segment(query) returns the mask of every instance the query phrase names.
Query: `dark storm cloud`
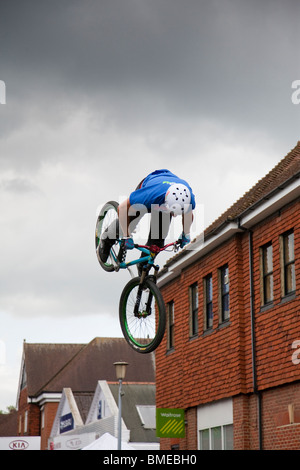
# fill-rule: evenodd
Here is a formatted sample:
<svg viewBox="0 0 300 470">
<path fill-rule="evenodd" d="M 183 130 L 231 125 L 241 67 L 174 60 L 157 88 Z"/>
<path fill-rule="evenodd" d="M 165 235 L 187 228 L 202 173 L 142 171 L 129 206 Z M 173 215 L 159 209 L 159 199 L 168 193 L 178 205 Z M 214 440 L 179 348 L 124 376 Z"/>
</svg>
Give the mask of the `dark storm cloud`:
<svg viewBox="0 0 300 470">
<path fill-rule="evenodd" d="M 85 342 L 97 335 L 116 335 L 118 295 L 128 278 L 128 273 L 106 273 L 100 267 L 95 255 L 94 233 L 97 210 L 107 201 L 128 194 L 147 173 L 157 168 L 166 167 L 188 180 L 194 190 L 199 208 L 203 203 L 206 227 L 278 162 L 299 140 L 299 107 L 291 102 L 292 82 L 300 78 L 299 42 L 300 0 L 0 0 L 0 80 L 6 84 L 6 105 L 0 103 L 0 260 L 0 311 L 2 324 L 1 339 L 17 351 L 25 336 L 29 341 L 66 341 L 70 334 L 72 341 Z M 10 357 L 6 374 L 1 368 L 0 383 L 5 384 L 19 373 L 19 361 L 13 374 Z M 14 401 L 6 398 L 1 388 L 2 410 Z M 10 385 L 10 394 L 15 395 L 16 383 Z"/>
<path fill-rule="evenodd" d="M 86 219 L 87 208 L 94 210 L 99 203 L 128 193 L 146 173 L 162 165 L 186 177 L 203 198 L 215 187 L 224 194 L 221 204 L 228 204 L 243 190 L 249 189 L 249 173 L 255 179 L 259 162 L 259 176 L 263 175 L 262 155 L 271 153 L 278 138 L 285 153 L 295 144 L 299 121 L 292 117 L 300 112 L 291 103 L 291 82 L 298 78 L 299 2 L 294 1 L 182 0 L 51 0 L 4 1 L 0 2 L 0 79 L 5 81 L 7 88 L 7 104 L 0 109 L 0 169 L 5 171 L 0 188 L 7 202 L 7 219 L 12 211 L 10 206 L 23 204 L 24 212 L 33 214 L 23 227 L 28 245 L 34 250 L 39 246 L 44 260 L 43 246 L 33 243 L 37 228 L 31 225 L 33 220 L 41 220 L 47 212 L 47 222 L 58 230 L 46 253 L 49 259 L 54 260 L 59 246 L 68 247 L 68 255 L 73 261 L 73 250 L 65 240 L 74 226 L 76 235 L 76 217 L 86 221 L 84 236 L 81 246 L 84 261 L 94 220 Z M 53 275 L 50 283 L 54 290 L 65 284 Z M 112 161 L 114 165 L 114 188 L 108 177 Z M 32 280 L 38 279 L 41 265 L 34 265 Z M 233 180 L 237 191 L 231 196 L 227 186 L 233 187 Z M 217 197 L 214 203 L 218 212 L 221 203 Z M 45 227 L 38 238 L 44 240 Z M 288 146 L 281 142 L 285 139 L 289 141 Z"/>
<path fill-rule="evenodd" d="M 16 97 L 44 96 L 40 105 L 51 109 L 57 100 L 68 99 L 80 105 L 86 101 L 98 111 L 105 110 L 116 118 L 124 119 L 129 106 L 133 120 L 132 108 L 136 110 L 137 122 L 140 118 L 139 107 L 146 116 L 148 104 L 152 114 L 165 112 L 190 119 L 214 116 L 236 120 L 243 119 L 248 122 L 256 117 L 265 123 L 274 110 L 289 104 L 291 82 L 297 78 L 299 59 L 297 47 L 300 38 L 298 24 L 300 9 L 298 1 L 257 1 L 243 2 L 235 0 L 211 1 L 124 0 L 88 1 L 84 2 L 76 1 L 10 1 L 1 6 L 2 67 L 4 79 Z M 158 106 L 149 106 L 155 96 Z"/>
</svg>

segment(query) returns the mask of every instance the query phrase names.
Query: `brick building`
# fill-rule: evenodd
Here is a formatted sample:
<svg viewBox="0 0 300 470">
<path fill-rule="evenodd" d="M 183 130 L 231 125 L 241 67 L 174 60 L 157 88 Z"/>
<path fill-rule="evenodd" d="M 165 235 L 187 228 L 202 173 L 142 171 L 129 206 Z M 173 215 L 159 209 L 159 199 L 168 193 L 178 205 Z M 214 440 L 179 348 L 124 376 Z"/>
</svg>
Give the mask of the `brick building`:
<svg viewBox="0 0 300 470">
<path fill-rule="evenodd" d="M 192 245 L 169 260 L 160 275 L 159 283 L 167 308 L 167 331 L 163 341 L 156 352 L 156 407 L 185 409 L 186 433 L 185 439 L 161 438 L 161 449 L 177 448 L 182 449 L 300 449 L 300 311 L 299 307 L 300 269 L 300 188 L 299 184 L 300 166 L 300 141 L 297 146 L 251 189 L 204 231 L 204 238 L 194 240 Z"/>
<path fill-rule="evenodd" d="M 153 354 L 147 355 L 138 355 L 131 349 L 123 338 L 96 338 L 87 344 L 34 344 L 24 342 L 19 384 L 17 398 L 17 436 L 41 436 L 41 450 L 48 449 L 48 439 L 50 435 L 64 388 L 70 388 L 75 395 L 80 395 L 81 405 L 83 410 L 83 398 L 87 409 L 86 401 L 94 396 L 96 386 L 99 380 L 105 380 L 112 384 L 117 382 L 113 362 L 124 361 L 128 363 L 124 385 L 129 384 L 155 384 L 155 367 Z"/>
</svg>

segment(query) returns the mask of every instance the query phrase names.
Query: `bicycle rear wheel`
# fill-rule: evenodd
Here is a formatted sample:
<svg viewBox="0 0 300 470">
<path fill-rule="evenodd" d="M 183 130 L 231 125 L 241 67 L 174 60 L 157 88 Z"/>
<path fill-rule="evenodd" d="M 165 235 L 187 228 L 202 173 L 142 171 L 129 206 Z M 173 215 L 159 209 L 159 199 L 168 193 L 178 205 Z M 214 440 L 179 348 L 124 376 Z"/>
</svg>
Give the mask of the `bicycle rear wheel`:
<svg viewBox="0 0 300 470">
<path fill-rule="evenodd" d="M 155 350 L 159 345 L 164 335 L 166 323 L 166 315 L 164 302 L 161 294 L 155 283 L 149 279 L 145 280 L 142 288 L 140 288 L 140 278 L 137 277 L 130 280 L 124 288 L 120 298 L 119 309 L 119 318 L 122 331 L 125 338 L 129 345 L 136 351 L 140 353 L 149 353 Z"/>
<path fill-rule="evenodd" d="M 95 245 L 97 258 L 102 268 L 106 271 L 110 272 L 115 270 L 116 264 L 115 260 L 117 259 L 120 250 L 120 246 L 117 240 L 119 237 L 119 223 L 117 209 L 118 211 L 118 203 L 114 201 L 108 201 L 102 208 L 98 216 L 96 224 L 95 237 Z M 108 243 L 109 252 L 106 260 L 101 258 L 100 249 L 102 244 L 104 240 Z"/>
</svg>

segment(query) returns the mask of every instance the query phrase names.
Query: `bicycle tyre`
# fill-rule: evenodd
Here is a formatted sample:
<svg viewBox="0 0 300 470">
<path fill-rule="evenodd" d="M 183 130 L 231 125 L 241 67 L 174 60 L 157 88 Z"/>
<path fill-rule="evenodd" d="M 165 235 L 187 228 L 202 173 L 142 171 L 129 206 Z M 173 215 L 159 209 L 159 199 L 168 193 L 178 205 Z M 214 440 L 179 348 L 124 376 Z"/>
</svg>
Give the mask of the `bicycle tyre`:
<svg viewBox="0 0 300 470">
<path fill-rule="evenodd" d="M 141 303 L 142 307 L 146 308 L 147 295 L 152 294 L 152 313 L 145 315 L 145 308 L 138 318 L 134 313 L 134 307 L 136 300 L 137 293 L 140 283 L 140 277 L 135 277 L 126 284 L 121 295 L 119 305 L 119 316 L 120 324 L 124 337 L 129 345 L 137 352 L 142 353 L 149 353 L 153 351 L 158 347 L 162 340 L 165 332 L 166 322 L 166 313 L 165 306 L 162 295 L 160 291 L 154 282 L 146 278 L 144 282 L 143 287 Z"/>
<path fill-rule="evenodd" d="M 115 270 L 115 266 L 112 260 L 111 255 L 109 255 L 106 262 L 102 260 L 99 253 L 100 241 L 110 224 L 115 223 L 116 225 L 116 229 L 118 232 L 118 212 L 117 214 L 119 204 L 115 201 L 109 201 L 102 207 L 97 219 L 95 233 L 95 245 L 97 258 L 99 263 L 104 270 L 108 272 L 111 272 Z M 115 256 L 117 257 L 119 253 L 120 246 L 115 242 L 112 247 L 115 252 Z M 115 233 L 117 239 L 119 234 Z"/>
</svg>

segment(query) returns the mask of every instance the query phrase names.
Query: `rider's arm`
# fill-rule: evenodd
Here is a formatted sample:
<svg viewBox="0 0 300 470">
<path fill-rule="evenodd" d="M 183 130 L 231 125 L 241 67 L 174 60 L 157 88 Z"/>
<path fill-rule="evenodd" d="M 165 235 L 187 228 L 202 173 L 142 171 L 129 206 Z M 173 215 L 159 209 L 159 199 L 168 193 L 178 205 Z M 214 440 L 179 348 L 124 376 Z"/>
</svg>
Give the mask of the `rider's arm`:
<svg viewBox="0 0 300 470">
<path fill-rule="evenodd" d="M 183 232 L 186 234 L 190 234 L 190 231 L 193 220 L 193 212 L 191 211 L 187 213 L 182 215 L 182 222 Z"/>
</svg>

